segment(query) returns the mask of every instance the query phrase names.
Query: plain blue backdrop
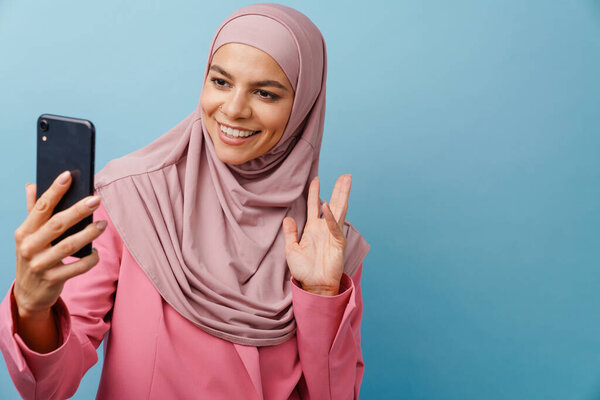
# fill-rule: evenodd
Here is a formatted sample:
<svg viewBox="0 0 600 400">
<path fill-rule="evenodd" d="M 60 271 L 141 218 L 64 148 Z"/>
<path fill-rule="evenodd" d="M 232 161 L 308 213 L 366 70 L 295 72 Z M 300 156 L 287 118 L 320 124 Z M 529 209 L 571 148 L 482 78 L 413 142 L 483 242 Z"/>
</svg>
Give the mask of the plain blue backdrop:
<svg viewBox="0 0 600 400">
<path fill-rule="evenodd" d="M 328 199 L 335 177 L 352 172 L 354 181 L 348 217 L 373 245 L 364 265 L 363 349 L 366 368 L 361 393 L 363 399 L 600 399 L 600 1 L 369 1 L 355 2 L 311 0 L 283 2 L 305 12 L 321 29 L 328 45 L 329 71 L 326 127 L 321 158 L 322 197 Z M 145 145 L 184 118 L 197 104 L 210 39 L 223 18 L 246 2 L 232 1 L 32 1 L 0 0 L 0 252 L 3 256 L 0 291 L 5 292 L 14 278 L 14 230 L 25 217 L 24 183 L 35 180 L 35 120 L 41 112 L 88 118 L 97 126 L 97 171 L 110 160 Z M 85 375 L 75 399 L 94 398 L 101 369 L 100 362 Z M 19 398 L 5 367 L 0 367 L 0 399 Z"/>
</svg>

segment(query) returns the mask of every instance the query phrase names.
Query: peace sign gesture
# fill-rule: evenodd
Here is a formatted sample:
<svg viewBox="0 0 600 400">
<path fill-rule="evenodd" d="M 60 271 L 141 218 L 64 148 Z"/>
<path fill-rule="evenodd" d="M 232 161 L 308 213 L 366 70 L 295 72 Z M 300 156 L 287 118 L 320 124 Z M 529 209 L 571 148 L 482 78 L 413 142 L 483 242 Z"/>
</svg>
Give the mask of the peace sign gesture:
<svg viewBox="0 0 600 400">
<path fill-rule="evenodd" d="M 344 266 L 344 254 L 346 243 L 346 239 L 342 229 L 345 219 L 352 179 L 350 174 L 340 176 L 337 180 L 329 203 L 323 202 L 322 208 L 323 218 L 319 217 L 320 202 L 319 198 L 320 182 L 316 176 L 310 184 L 307 203 L 307 219 L 301 240 L 298 243 L 298 233 L 296 221 L 291 217 L 286 217 L 283 221 L 283 231 L 286 244 L 285 251 L 286 259 L 292 275 L 301 284 L 303 289 L 312 293 L 331 296 L 339 294 L 339 288 Z"/>
</svg>

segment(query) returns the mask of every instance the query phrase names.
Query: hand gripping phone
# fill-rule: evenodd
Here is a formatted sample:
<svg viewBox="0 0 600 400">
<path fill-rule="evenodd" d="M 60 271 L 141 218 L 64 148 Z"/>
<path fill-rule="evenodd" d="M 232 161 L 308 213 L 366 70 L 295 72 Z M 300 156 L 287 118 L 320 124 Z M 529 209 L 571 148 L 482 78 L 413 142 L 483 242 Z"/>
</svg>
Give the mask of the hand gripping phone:
<svg viewBox="0 0 600 400">
<path fill-rule="evenodd" d="M 36 174 L 37 192 L 36 199 L 40 197 L 50 186 L 59 174 L 67 170 L 71 172 L 72 182 L 68 191 L 54 209 L 53 215 L 70 207 L 82 199 L 93 194 L 94 182 L 95 129 L 93 124 L 87 120 L 48 114 L 42 114 L 37 121 L 37 161 Z M 69 236 L 80 231 L 92 222 L 92 214 L 70 228 L 52 242 L 52 246 Z M 91 254 L 91 242 L 72 255 L 80 258 Z"/>
</svg>

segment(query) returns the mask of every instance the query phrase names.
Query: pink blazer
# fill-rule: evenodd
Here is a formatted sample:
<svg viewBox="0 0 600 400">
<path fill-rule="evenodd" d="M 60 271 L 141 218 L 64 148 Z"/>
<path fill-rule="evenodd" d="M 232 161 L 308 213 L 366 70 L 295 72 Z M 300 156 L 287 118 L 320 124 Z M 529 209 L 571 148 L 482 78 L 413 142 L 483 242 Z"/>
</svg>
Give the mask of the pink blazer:
<svg viewBox="0 0 600 400">
<path fill-rule="evenodd" d="M 360 343 L 360 327 L 362 312 L 360 281 L 362 265 L 352 278 L 344 274 L 339 296 L 327 297 L 305 292 L 293 282 L 292 292 L 294 313 L 297 324 L 297 336 L 277 346 L 256 347 L 233 344 L 206 333 L 178 314 L 159 294 L 129 253 L 104 210 L 101 206 L 94 214 L 94 220 L 105 219 L 109 221 L 106 231 L 94 243 L 102 260 L 92 270 L 67 282 L 60 298 L 53 308 L 59 322 L 60 347 L 51 353 L 41 354 L 29 349 L 15 330 L 15 305 L 11 287 L 0 307 L 0 345 L 11 377 L 18 391 L 24 399 L 63 399 L 73 396 L 83 375 L 98 359 L 96 349 L 104 339 L 104 361 L 97 399 L 331 399 L 357 399 L 364 369 Z"/>
</svg>

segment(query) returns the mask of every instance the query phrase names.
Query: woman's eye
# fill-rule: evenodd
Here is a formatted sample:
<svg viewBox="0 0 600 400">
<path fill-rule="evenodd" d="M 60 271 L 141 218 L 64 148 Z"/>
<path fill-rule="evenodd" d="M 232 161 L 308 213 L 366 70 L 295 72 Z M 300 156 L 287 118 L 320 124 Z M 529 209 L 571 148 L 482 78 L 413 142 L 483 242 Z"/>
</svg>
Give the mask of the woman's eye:
<svg viewBox="0 0 600 400">
<path fill-rule="evenodd" d="M 223 87 L 227 85 L 227 82 L 225 80 L 218 78 L 213 78 L 211 79 L 217 87 Z"/>
<path fill-rule="evenodd" d="M 275 98 L 279 97 L 274 94 L 264 90 L 257 90 L 257 93 L 261 98 L 274 100 Z"/>
</svg>

